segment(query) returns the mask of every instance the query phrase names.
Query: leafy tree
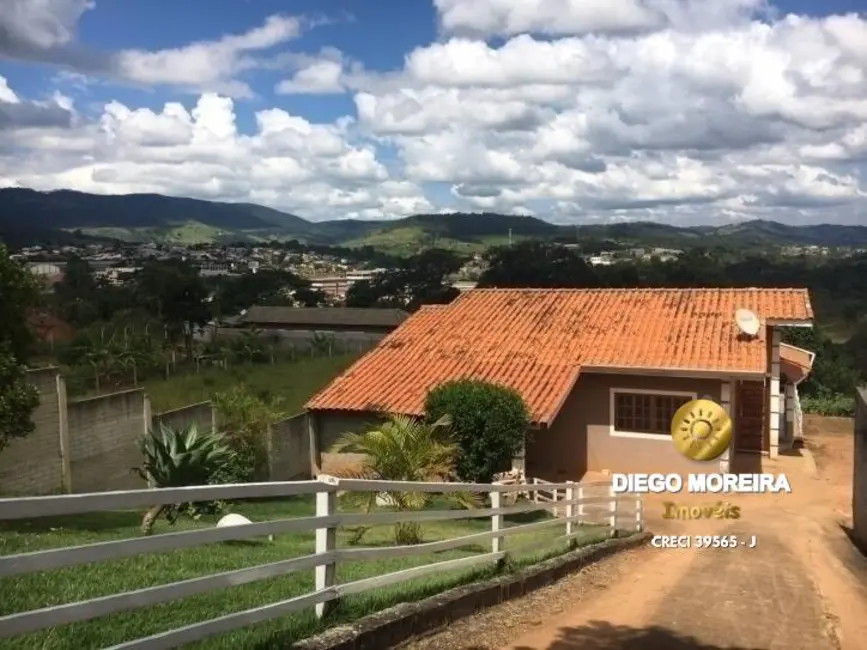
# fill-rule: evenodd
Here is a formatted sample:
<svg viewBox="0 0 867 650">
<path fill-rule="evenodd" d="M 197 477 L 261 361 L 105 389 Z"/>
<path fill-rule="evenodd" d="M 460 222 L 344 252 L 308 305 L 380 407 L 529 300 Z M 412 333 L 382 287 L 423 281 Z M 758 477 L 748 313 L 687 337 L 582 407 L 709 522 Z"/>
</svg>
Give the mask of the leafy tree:
<svg viewBox="0 0 867 650">
<path fill-rule="evenodd" d="M 152 315 L 163 323 L 168 340 L 173 343 L 183 340 L 188 358 L 193 359 L 193 336 L 195 328 L 208 322 L 210 315 L 207 303 L 208 291 L 197 270 L 187 262 L 175 259 L 162 261 L 154 260 L 147 262 L 134 278 L 134 291 L 141 304 L 146 307 Z"/>
<path fill-rule="evenodd" d="M 98 307 L 95 301 L 97 283 L 89 263 L 76 255 L 72 255 L 67 261 L 62 280 L 54 286 L 54 295 L 59 306 L 61 315 L 69 322 L 79 326 L 90 323 L 98 319 Z"/>
<path fill-rule="evenodd" d="M 451 252 L 439 249 L 431 249 L 401 261 L 394 268 L 379 275 L 372 280 L 355 283 L 347 292 L 346 303 L 348 307 L 374 307 L 406 309 L 413 312 L 425 304 L 447 304 L 459 295 L 459 291 L 451 286 L 449 278 L 461 268 L 462 260 Z"/>
<path fill-rule="evenodd" d="M 385 291 L 379 282 L 375 284 L 369 280 L 362 280 L 353 284 L 348 290 L 346 294 L 345 301 L 346 306 L 352 308 L 367 308 L 376 307 L 381 298 L 385 295 Z"/>
<path fill-rule="evenodd" d="M 212 399 L 222 428 L 225 433 L 225 440 L 232 452 L 231 462 L 227 463 L 219 470 L 214 478 L 214 482 L 225 483 L 239 483 L 268 478 L 268 455 L 267 438 L 273 426 L 286 417 L 281 400 L 253 394 L 245 385 L 238 385 L 227 391 L 215 394 Z"/>
<path fill-rule="evenodd" d="M 132 469 L 152 487 L 161 488 L 207 485 L 229 460 L 231 455 L 229 447 L 224 444 L 221 436 L 213 432 L 200 434 L 195 424 L 181 431 L 161 425 L 159 432 L 151 432 L 141 440 L 142 465 Z M 172 525 L 180 516 L 185 514 L 197 519 L 202 515 L 219 511 L 224 505 L 219 502 L 200 503 L 163 504 L 152 507 L 144 514 L 141 525 L 141 534 L 150 535 L 158 518 L 163 514 Z"/>
<path fill-rule="evenodd" d="M 845 346 L 835 345 L 820 326 L 813 328 L 789 328 L 784 330 L 782 338 L 784 342 L 813 351 L 816 356 L 810 376 L 799 388 L 799 392 L 803 397 L 813 399 L 806 404 L 820 404 L 824 402 L 839 402 L 838 397 L 845 397 L 846 403 L 854 407 L 854 392 L 859 379 L 859 374 L 853 363 L 853 356 L 848 353 Z M 852 415 L 850 410 L 846 415 Z"/>
<path fill-rule="evenodd" d="M 216 315 L 223 316 L 235 315 L 254 305 L 293 306 L 292 290 L 297 287 L 309 287 L 309 282 L 287 271 L 266 269 L 255 273 L 246 273 L 237 277 L 229 276 L 218 279 L 214 302 Z"/>
<path fill-rule="evenodd" d="M 485 256 L 488 267 L 479 280 L 479 287 L 492 287 L 515 288 L 525 287 L 538 288 L 575 288 L 599 286 L 599 281 L 592 267 L 572 251 L 560 245 L 531 240 L 514 245 L 492 248 Z"/>
<path fill-rule="evenodd" d="M 26 436 L 34 427 L 31 416 L 39 401 L 38 391 L 27 380 L 24 364 L 34 338 L 27 322 L 33 308 L 40 302 L 39 285 L 29 270 L 10 257 L 5 246 L 0 245 L 0 451 L 13 439 Z"/>
<path fill-rule="evenodd" d="M 361 471 L 345 470 L 342 474 L 346 477 L 388 481 L 442 482 L 450 480 L 453 476 L 459 449 L 449 433 L 449 419 L 444 417 L 434 422 L 425 422 L 403 415 L 390 415 L 385 422 L 362 433 L 344 433 L 331 448 L 332 453 L 363 453 L 365 459 Z M 398 511 L 422 510 L 428 505 L 433 497 L 432 493 L 412 492 L 396 492 L 383 495 Z M 396 544 L 416 544 L 422 541 L 421 525 L 417 522 L 408 521 L 394 524 L 394 539 Z M 377 493 L 348 493 L 345 498 L 367 513 L 376 505 Z M 470 508 L 477 506 L 477 500 L 471 493 L 455 493 L 446 496 L 457 505 Z M 370 528 L 362 527 L 356 530 L 353 542 L 357 543 Z"/>
<path fill-rule="evenodd" d="M 317 307 L 327 304 L 328 300 L 328 296 L 323 291 L 306 286 L 301 286 L 294 289 L 292 296 L 295 301 L 301 306 L 310 308 Z"/>
<path fill-rule="evenodd" d="M 435 422 L 448 415 L 452 423 L 452 432 L 460 449 L 456 464 L 457 475 L 463 480 L 471 482 L 492 482 L 494 474 L 510 467 L 512 458 L 521 449 L 530 425 L 530 416 L 522 398 L 517 392 L 509 388 L 486 382 L 467 380 L 459 380 L 441 384 L 428 393 L 425 404 L 427 422 Z"/>
</svg>

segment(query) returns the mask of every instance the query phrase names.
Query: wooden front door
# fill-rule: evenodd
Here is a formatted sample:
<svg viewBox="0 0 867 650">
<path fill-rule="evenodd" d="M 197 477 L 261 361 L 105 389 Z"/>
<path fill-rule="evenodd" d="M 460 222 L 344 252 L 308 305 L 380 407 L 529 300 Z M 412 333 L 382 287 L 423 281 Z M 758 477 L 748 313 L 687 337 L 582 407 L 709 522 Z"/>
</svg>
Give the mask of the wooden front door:
<svg viewBox="0 0 867 650">
<path fill-rule="evenodd" d="M 737 393 L 735 398 L 736 414 L 735 425 L 736 429 L 735 446 L 736 451 L 759 453 L 769 450 L 769 445 L 765 435 L 767 415 L 766 409 L 767 399 L 765 382 L 755 381 L 740 381 L 737 385 Z"/>
</svg>

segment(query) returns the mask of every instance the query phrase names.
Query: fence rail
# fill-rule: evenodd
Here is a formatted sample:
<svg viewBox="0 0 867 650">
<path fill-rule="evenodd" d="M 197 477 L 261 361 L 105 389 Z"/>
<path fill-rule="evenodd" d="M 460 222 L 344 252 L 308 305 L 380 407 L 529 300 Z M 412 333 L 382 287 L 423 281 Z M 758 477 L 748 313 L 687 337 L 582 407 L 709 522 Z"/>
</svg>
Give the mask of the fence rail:
<svg viewBox="0 0 867 650">
<path fill-rule="evenodd" d="M 318 617 L 325 615 L 328 605 L 343 596 L 355 594 L 443 571 L 494 563 L 506 556 L 504 541 L 510 536 L 555 526 L 565 526 L 565 533 L 551 542 L 579 536 L 578 524 L 606 525 L 614 536 L 624 516 L 634 517 L 628 528 L 640 531 L 643 526 L 643 506 L 639 495 L 614 495 L 608 482 L 545 484 L 545 489 L 563 495 L 556 500 L 502 505 L 502 495 L 528 490 L 525 484 L 430 483 L 356 480 L 320 476 L 318 480 L 157 489 L 10 499 L 0 499 L 0 520 L 6 520 L 147 507 L 190 501 L 316 495 L 316 515 L 219 528 L 203 529 L 45 550 L 0 557 L 0 578 L 159 551 L 286 533 L 315 531 L 316 545 L 313 554 L 117 594 L 7 615 L 0 618 L 0 639 L 159 604 L 218 589 L 315 569 L 315 592 L 116 645 L 113 649 L 164 650 L 315 606 Z M 336 543 L 337 528 L 347 526 L 439 521 L 490 517 L 491 530 L 455 538 L 414 545 L 362 548 L 339 548 Z M 447 493 L 472 492 L 489 494 L 490 507 L 467 510 L 428 510 L 408 512 L 340 513 L 337 509 L 337 493 L 350 491 Z M 491 551 L 480 555 L 443 561 L 341 584 L 337 584 L 335 567 L 339 562 L 390 559 L 455 549 L 482 542 L 491 542 Z M 549 510 L 554 507 L 565 513 L 559 517 L 505 528 L 503 516 Z M 604 496 L 583 496 L 593 489 L 604 492 Z"/>
</svg>

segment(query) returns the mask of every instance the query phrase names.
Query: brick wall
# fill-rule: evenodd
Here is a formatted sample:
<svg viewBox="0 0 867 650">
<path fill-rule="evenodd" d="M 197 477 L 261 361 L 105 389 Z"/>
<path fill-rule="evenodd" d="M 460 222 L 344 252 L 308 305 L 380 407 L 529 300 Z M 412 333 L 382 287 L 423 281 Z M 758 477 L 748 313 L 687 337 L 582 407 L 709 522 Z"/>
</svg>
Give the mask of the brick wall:
<svg viewBox="0 0 867 650">
<path fill-rule="evenodd" d="M 0 494 L 9 495 L 44 494 L 63 491 L 63 478 L 60 436 L 61 432 L 61 405 L 65 399 L 65 388 L 56 367 L 28 371 L 28 379 L 39 389 L 40 401 L 32 416 L 35 428 L 27 437 L 12 440 L 0 455 Z"/>
<path fill-rule="evenodd" d="M 305 414 L 302 413 L 277 423 L 270 432 L 269 449 L 269 479 L 273 481 L 298 480 L 312 479 L 309 446 L 309 441 Z"/>
<path fill-rule="evenodd" d="M 853 492 L 853 522 L 854 536 L 860 544 L 861 548 L 867 550 L 867 388 L 862 388 L 856 394 L 856 407 L 854 453 Z"/>
<path fill-rule="evenodd" d="M 68 402 L 68 413 L 72 491 L 81 492 L 139 489 L 146 487 L 140 478 L 131 472 L 131 468 L 140 464 L 141 460 L 138 444 L 145 431 L 145 393 L 141 388 L 92 398 Z"/>
<path fill-rule="evenodd" d="M 216 423 L 215 409 L 210 401 L 206 401 L 152 415 L 152 427 L 154 431 L 158 431 L 161 424 L 174 429 L 185 429 L 194 423 L 200 432 L 212 431 Z"/>
</svg>

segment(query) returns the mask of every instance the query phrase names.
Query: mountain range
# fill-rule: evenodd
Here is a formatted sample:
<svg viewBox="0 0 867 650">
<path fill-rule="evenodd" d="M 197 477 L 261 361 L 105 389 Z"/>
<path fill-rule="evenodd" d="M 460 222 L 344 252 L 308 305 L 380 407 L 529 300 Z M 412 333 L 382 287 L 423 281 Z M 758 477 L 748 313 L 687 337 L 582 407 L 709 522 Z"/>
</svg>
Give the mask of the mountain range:
<svg viewBox="0 0 867 650">
<path fill-rule="evenodd" d="M 60 243 L 74 235 L 101 240 L 150 241 L 191 243 L 284 240 L 295 239 L 305 243 L 348 247 L 369 246 L 391 253 L 410 253 L 431 245 L 463 252 L 475 252 L 494 245 L 531 238 L 574 242 L 578 240 L 614 240 L 625 243 L 672 247 L 721 244 L 748 247 L 778 245 L 867 246 L 867 226 L 816 225 L 796 227 L 766 220 L 752 220 L 718 227 L 706 226 L 682 227 L 646 222 L 569 226 L 555 224 L 533 217 L 485 213 L 419 214 L 393 221 L 339 220 L 312 223 L 300 217 L 263 206 L 245 203 L 224 203 L 151 194 L 98 195 L 66 190 L 43 192 L 21 188 L 0 189 L 0 237 L 12 243 L 39 237 Z"/>
</svg>

